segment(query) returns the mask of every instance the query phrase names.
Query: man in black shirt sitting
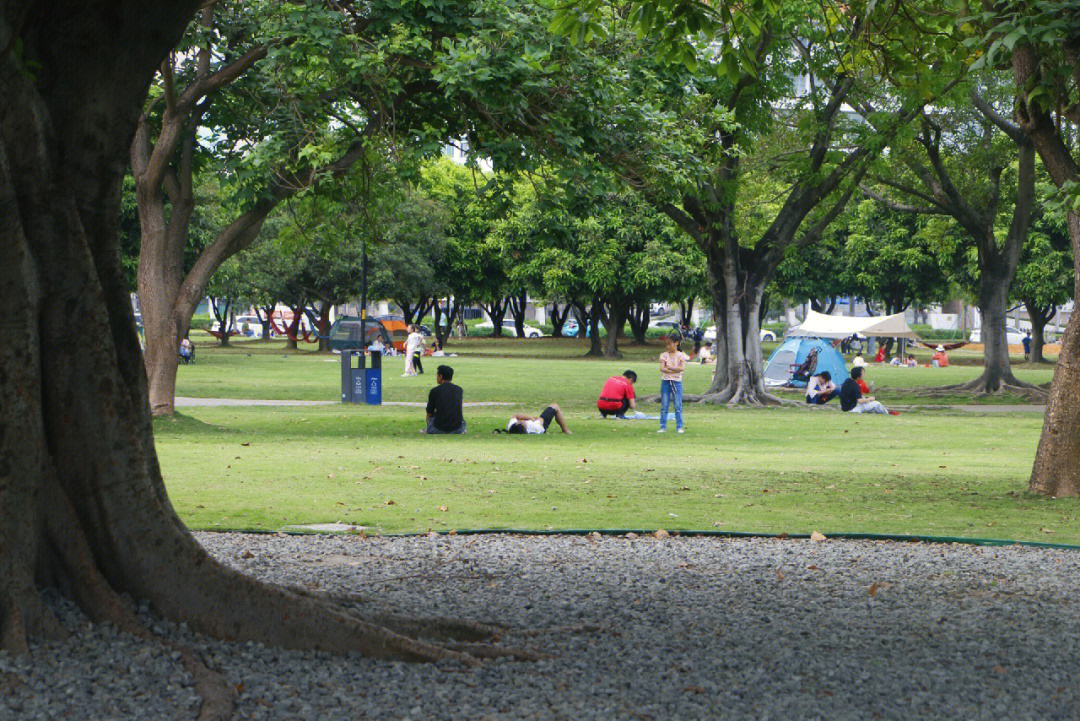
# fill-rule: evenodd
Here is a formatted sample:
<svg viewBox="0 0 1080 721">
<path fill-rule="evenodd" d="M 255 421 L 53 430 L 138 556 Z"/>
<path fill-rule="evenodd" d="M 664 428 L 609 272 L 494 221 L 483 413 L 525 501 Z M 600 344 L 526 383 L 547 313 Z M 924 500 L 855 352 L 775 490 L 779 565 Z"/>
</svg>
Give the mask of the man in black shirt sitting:
<svg viewBox="0 0 1080 721">
<path fill-rule="evenodd" d="M 437 369 L 436 379 L 437 384 L 429 393 L 426 411 L 427 423 L 426 428 L 422 432 L 429 434 L 466 434 L 466 425 L 462 413 L 462 404 L 463 392 L 461 388 L 451 382 L 454 372 L 451 366 L 441 365 Z"/>
</svg>

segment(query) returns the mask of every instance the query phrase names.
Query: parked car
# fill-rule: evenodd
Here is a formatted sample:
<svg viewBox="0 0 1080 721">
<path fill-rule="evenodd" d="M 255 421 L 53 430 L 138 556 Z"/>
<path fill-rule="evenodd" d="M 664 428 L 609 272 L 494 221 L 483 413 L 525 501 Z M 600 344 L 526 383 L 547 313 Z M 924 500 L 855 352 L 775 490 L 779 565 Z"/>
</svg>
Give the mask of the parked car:
<svg viewBox="0 0 1080 721">
<path fill-rule="evenodd" d="M 524 323 L 523 328 L 523 334 L 525 338 L 539 338 L 544 337 L 544 333 L 539 329 Z M 493 329 L 493 325 L 489 319 L 478 324 L 474 328 L 484 331 L 489 331 Z M 503 326 L 503 331 L 513 335 L 515 331 L 515 327 L 512 321 L 504 321 Z"/>
<path fill-rule="evenodd" d="M 261 322 L 257 316 L 253 315 L 236 316 L 236 322 L 235 327 L 239 330 L 241 334 L 247 337 L 257 339 L 261 339 L 263 334 L 263 328 Z M 247 322 L 247 331 L 245 334 L 244 327 Z"/>
<path fill-rule="evenodd" d="M 1005 330 L 1007 338 L 1008 345 L 1021 345 L 1026 334 L 1014 326 L 1006 326 Z M 969 341 L 973 343 L 981 343 L 981 329 L 974 329 L 969 336 Z"/>
<path fill-rule="evenodd" d="M 776 342 L 777 338 L 776 334 L 772 331 L 767 329 L 761 329 L 759 335 L 760 341 Z M 716 325 L 707 327 L 704 333 L 704 339 L 708 341 L 716 341 L 717 337 Z"/>
</svg>

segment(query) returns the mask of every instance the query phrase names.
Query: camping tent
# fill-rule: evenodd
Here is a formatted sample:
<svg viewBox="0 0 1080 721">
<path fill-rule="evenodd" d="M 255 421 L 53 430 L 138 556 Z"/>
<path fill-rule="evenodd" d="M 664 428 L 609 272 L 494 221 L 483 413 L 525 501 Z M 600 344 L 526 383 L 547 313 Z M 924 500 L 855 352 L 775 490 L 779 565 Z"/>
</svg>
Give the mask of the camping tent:
<svg viewBox="0 0 1080 721">
<path fill-rule="evenodd" d="M 392 342 L 391 336 L 380 321 L 368 318 L 365 325 L 366 340 L 361 338 L 361 321 L 360 317 L 340 316 L 331 328 L 329 346 L 331 350 L 361 350 L 372 344 L 376 338 L 380 339 L 385 347 L 389 347 Z"/>
<path fill-rule="evenodd" d="M 901 338 L 918 339 L 917 335 L 907 324 L 903 313 L 886 316 L 860 317 L 838 316 L 825 315 L 811 310 L 802 324 L 790 330 L 789 335 L 822 338 L 847 338 L 855 334 Z"/>
<path fill-rule="evenodd" d="M 812 374 L 828 371 L 832 379 L 838 386 L 849 376 L 843 356 L 833 347 L 829 341 L 818 338 L 802 337 L 788 337 L 771 355 L 766 365 L 764 373 L 764 385 L 769 386 L 783 386 L 806 387 L 807 378 L 795 378 L 795 371 L 816 351 L 816 364 L 808 371 Z"/>
</svg>

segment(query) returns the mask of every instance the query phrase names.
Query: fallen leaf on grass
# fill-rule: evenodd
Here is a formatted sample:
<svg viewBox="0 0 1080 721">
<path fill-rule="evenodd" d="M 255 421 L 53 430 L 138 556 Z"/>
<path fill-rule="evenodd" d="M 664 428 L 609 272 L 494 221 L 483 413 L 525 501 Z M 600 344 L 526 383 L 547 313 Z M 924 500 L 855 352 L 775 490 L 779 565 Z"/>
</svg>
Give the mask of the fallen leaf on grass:
<svg viewBox="0 0 1080 721">
<path fill-rule="evenodd" d="M 328 480 L 329 479 L 331 479 L 335 478 L 335 474 L 333 473 L 331 473 L 327 475 Z"/>
<path fill-rule="evenodd" d="M 689 486 L 682 486 L 680 490 L 687 491 L 691 490 Z"/>
<path fill-rule="evenodd" d="M 395 505 L 395 501 L 394 501 L 391 499 L 386 501 L 386 506 Z"/>
<path fill-rule="evenodd" d="M 713 527 L 719 527 L 724 525 L 724 522 L 720 521 L 714 521 L 712 524 Z"/>
<path fill-rule="evenodd" d="M 245 442 L 241 443 L 241 445 L 246 447 L 251 445 L 250 442 Z"/>
<path fill-rule="evenodd" d="M 1055 532 L 1051 529 L 1045 528 L 1041 528 L 1042 532 L 1050 534 L 1054 533 Z"/>
<path fill-rule="evenodd" d="M 826 540 L 826 536 L 821 533 L 817 531 L 812 531 L 810 538 L 813 541 L 818 542 Z"/>
<path fill-rule="evenodd" d="M 448 511 L 448 507 L 444 505 L 440 505 L 442 506 L 438 506 L 438 510 L 442 512 L 444 512 Z"/>
</svg>

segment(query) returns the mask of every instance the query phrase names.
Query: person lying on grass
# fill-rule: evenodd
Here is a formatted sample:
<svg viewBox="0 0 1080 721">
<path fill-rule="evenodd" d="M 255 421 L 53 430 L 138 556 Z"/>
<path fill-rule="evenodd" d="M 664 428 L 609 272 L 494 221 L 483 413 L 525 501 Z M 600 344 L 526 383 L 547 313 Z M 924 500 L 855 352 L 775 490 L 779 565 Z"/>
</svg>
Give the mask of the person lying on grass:
<svg viewBox="0 0 1080 721">
<path fill-rule="evenodd" d="M 889 410 L 872 396 L 864 396 L 859 382 L 863 377 L 864 367 L 853 367 L 849 378 L 842 384 L 839 394 L 841 410 L 858 413 L 871 413 L 895 415 L 899 415 L 899 411 Z"/>
<path fill-rule="evenodd" d="M 506 433 L 517 434 L 545 434 L 553 419 L 557 422 L 563 433 L 568 434 L 572 433 L 567 426 L 562 411 L 558 404 L 553 402 L 541 412 L 538 418 L 523 414 L 515 414 L 509 421 L 506 429 Z"/>
</svg>

